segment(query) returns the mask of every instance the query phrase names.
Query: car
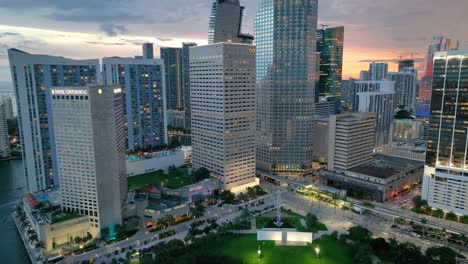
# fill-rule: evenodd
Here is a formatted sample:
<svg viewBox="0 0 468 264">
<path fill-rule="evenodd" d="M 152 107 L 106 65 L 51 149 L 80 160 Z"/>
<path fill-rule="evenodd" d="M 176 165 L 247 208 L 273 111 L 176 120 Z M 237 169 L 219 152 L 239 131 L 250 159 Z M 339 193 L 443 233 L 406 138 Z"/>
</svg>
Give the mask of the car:
<svg viewBox="0 0 468 264">
<path fill-rule="evenodd" d="M 225 204 L 221 203 L 217 206 L 219 207 L 223 207 L 223 205 Z"/>
<path fill-rule="evenodd" d="M 431 243 L 428 241 L 426 240 L 422 242 L 426 245 L 430 245 Z"/>
<path fill-rule="evenodd" d="M 393 225 L 392 223 L 391 228 L 396 228 L 398 226 L 394 224 Z"/>
<path fill-rule="evenodd" d="M 118 260 L 119 262 L 124 263 L 126 260 L 122 258 L 119 258 Z"/>
<path fill-rule="evenodd" d="M 419 238 L 422 236 L 414 232 L 411 232 L 411 236 Z"/>
</svg>

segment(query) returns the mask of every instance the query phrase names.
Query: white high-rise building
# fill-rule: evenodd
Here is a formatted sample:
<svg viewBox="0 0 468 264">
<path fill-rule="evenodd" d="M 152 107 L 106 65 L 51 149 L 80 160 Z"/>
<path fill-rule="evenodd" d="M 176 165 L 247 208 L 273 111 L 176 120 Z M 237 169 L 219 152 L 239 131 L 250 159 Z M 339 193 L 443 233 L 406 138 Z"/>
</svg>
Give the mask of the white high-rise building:
<svg viewBox="0 0 468 264">
<path fill-rule="evenodd" d="M 54 131 L 54 125 L 50 99 L 52 87 L 86 86 L 91 83 L 97 83 L 99 79 L 99 60 L 76 60 L 52 56 L 31 54 L 15 49 L 9 49 L 8 54 L 16 98 L 20 136 L 20 141 L 22 145 L 22 156 L 26 186 L 29 193 L 47 189 L 58 184 Z"/>
<path fill-rule="evenodd" d="M 191 111 L 192 121 L 192 155 L 194 168 L 206 167 L 213 177 L 219 178 L 224 189 L 239 192 L 245 190 L 245 188 L 256 184 L 255 169 L 255 80 L 256 73 L 255 64 L 255 47 L 250 45 L 225 43 L 220 43 L 190 48 Z"/>
<path fill-rule="evenodd" d="M 122 206 L 127 192 L 126 172 L 124 116 L 122 106 L 122 91 L 121 87 L 103 86 L 94 87 L 56 87 L 51 90 L 51 105 L 54 116 L 54 130 L 57 149 L 57 157 L 62 205 L 63 210 L 89 216 L 91 226 L 97 235 L 104 228 L 111 228 L 122 223 Z"/>
<path fill-rule="evenodd" d="M 403 68 L 401 72 L 392 72 L 387 74 L 387 79 L 391 81 L 395 81 L 395 107 L 405 106 L 402 108 L 411 112 L 415 110 L 416 99 L 417 81 L 417 69 L 409 67 L 411 68 Z"/>
<path fill-rule="evenodd" d="M 355 81 L 355 98 L 353 103 L 354 111 L 364 113 L 371 112 L 376 113 L 376 120 L 375 143 L 376 148 L 390 144 L 392 140 L 393 132 L 392 128 L 394 116 L 394 103 L 395 93 L 394 88 L 395 82 L 386 80 L 379 81 Z"/>
<path fill-rule="evenodd" d="M 374 81 L 379 81 L 383 79 L 387 78 L 388 68 L 388 63 L 381 63 L 371 62 L 369 66 L 369 80 Z"/>
<path fill-rule="evenodd" d="M 468 215 L 468 151 L 468 111 L 465 107 L 468 103 L 468 50 L 451 50 L 453 51 L 436 52 L 434 56 L 433 73 L 432 100 L 426 156 L 425 170 L 423 179 L 422 198 L 427 201 L 430 207 L 441 209 L 445 212 L 452 212 L 458 215 Z"/>
<path fill-rule="evenodd" d="M 7 118 L 7 101 L 5 100 L 0 100 L 0 158 L 4 158 L 9 157 L 11 153 L 10 150 L 10 143 L 8 131 Z M 11 104 L 11 99 L 10 102 Z"/>
</svg>

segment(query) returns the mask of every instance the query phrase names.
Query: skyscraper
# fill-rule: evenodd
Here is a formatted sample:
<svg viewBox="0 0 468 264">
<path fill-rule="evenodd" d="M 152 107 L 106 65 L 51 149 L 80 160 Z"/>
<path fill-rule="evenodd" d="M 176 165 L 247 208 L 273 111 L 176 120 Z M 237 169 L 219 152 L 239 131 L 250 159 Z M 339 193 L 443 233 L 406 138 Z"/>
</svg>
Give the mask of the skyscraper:
<svg viewBox="0 0 468 264">
<path fill-rule="evenodd" d="M 354 90 L 355 83 L 355 79 L 350 78 L 350 79 L 342 81 L 342 93 L 341 100 L 343 108 L 348 110 L 352 110 L 353 108 L 353 103 L 355 95 L 355 88 Z"/>
<path fill-rule="evenodd" d="M 161 48 L 160 51 L 161 57 L 164 61 L 165 69 L 166 97 L 166 101 L 167 109 L 178 110 L 182 110 L 184 107 L 184 101 L 183 103 L 184 95 L 183 89 L 182 66 L 182 48 Z"/>
<path fill-rule="evenodd" d="M 6 118 L 9 119 L 14 119 L 13 106 L 12 99 L 10 97 L 6 96 L 2 97 L 4 98 L 1 98 L 5 104 Z"/>
<path fill-rule="evenodd" d="M 14 89 L 15 90 L 18 113 L 18 119 L 20 131 L 20 139 L 22 146 L 22 155 L 26 180 L 26 187 L 29 192 L 34 192 L 45 190 L 58 183 L 54 133 L 54 123 L 50 99 L 51 87 L 85 86 L 90 83 L 97 83 L 99 75 L 99 60 L 75 60 L 59 57 L 31 54 L 15 49 L 9 49 L 8 53 Z"/>
<path fill-rule="evenodd" d="M 236 192 L 245 191 L 245 188 L 256 184 L 255 177 L 255 60 L 255 46 L 229 43 L 219 43 L 206 46 L 194 47 L 190 49 L 191 97 L 192 101 L 192 158 L 194 168 L 206 167 L 213 177 L 219 178 L 224 189 Z"/>
<path fill-rule="evenodd" d="M 336 169 L 345 170 L 370 162 L 372 160 L 374 147 L 374 132 L 376 124 L 376 113 L 351 113 L 353 114 L 334 115 L 330 115 L 328 129 L 328 140 L 327 144 L 328 148 L 328 169 L 332 170 Z"/>
<path fill-rule="evenodd" d="M 433 71 L 433 65 L 434 54 L 437 52 L 442 51 L 446 51 L 450 50 L 451 46 L 451 39 L 443 37 L 444 36 L 434 36 L 431 42 L 432 43 L 429 43 L 427 52 L 426 57 L 426 62 L 424 70 L 424 76 L 427 77 L 432 77 Z"/>
<path fill-rule="evenodd" d="M 360 76 L 359 80 L 362 81 L 366 81 L 370 80 L 369 73 L 369 71 L 362 71 L 360 72 Z"/>
<path fill-rule="evenodd" d="M 395 73 L 388 73 L 387 76 L 388 80 L 395 82 L 395 106 L 399 107 L 403 106 L 403 110 L 404 109 L 411 112 L 415 110 L 416 99 L 417 81 L 417 70 L 414 68 L 403 68 L 402 71 Z"/>
<path fill-rule="evenodd" d="M 191 129 L 191 115 L 190 92 L 190 59 L 189 55 L 190 47 L 193 47 L 198 45 L 195 43 L 183 43 L 182 54 L 182 68 L 183 82 L 184 100 L 185 122 L 185 128 Z"/>
<path fill-rule="evenodd" d="M 376 148 L 382 147 L 391 143 L 393 132 L 392 128 L 394 115 L 394 103 L 395 93 L 394 88 L 395 82 L 386 80 L 380 81 L 359 81 L 355 82 L 355 99 L 353 103 L 355 112 L 359 112 L 364 113 L 371 112 L 376 114 L 375 144 Z"/>
<path fill-rule="evenodd" d="M 97 87 L 57 88 L 52 89 L 51 101 L 52 111 L 54 115 L 54 130 L 57 147 L 58 175 L 59 173 L 62 206 L 63 210 L 89 216 L 91 227 L 95 230 L 95 234 L 107 227 L 111 228 L 122 223 L 122 206 L 127 192 L 126 171 L 124 116 L 123 116 L 121 87 L 98 86 Z"/>
<path fill-rule="evenodd" d="M 416 115 L 423 117 L 429 117 L 431 101 L 432 89 L 433 60 L 435 52 L 444 51 L 448 51 L 451 47 L 451 39 L 444 38 L 443 36 L 434 36 L 432 41 L 433 42 L 429 43 L 425 62 L 424 75 L 419 83 L 419 88 L 416 109 Z"/>
<path fill-rule="evenodd" d="M 400 60 L 398 63 L 398 72 L 402 72 L 404 68 L 414 68 L 414 60 L 412 59 L 406 59 L 404 60 Z"/>
<path fill-rule="evenodd" d="M 131 150 L 147 148 L 167 144 L 167 133 L 165 109 L 166 109 L 166 101 L 164 77 L 164 62 L 160 59 L 141 59 L 112 57 L 110 58 L 103 58 L 103 70 L 104 82 L 106 85 L 119 86 L 123 86 L 123 111 L 126 119 L 127 139 L 127 148 Z"/>
<path fill-rule="evenodd" d="M 224 42 L 241 43 L 252 44 L 254 39 L 252 35 L 245 34 L 241 33 L 243 13 L 244 7 L 240 6 L 239 0 L 214 0 L 212 6 L 210 17 L 208 36 L 208 40 L 209 44 Z"/>
<path fill-rule="evenodd" d="M 153 43 L 144 43 L 142 47 L 143 49 L 143 59 L 154 59 L 154 54 Z"/>
<path fill-rule="evenodd" d="M 9 157 L 11 153 L 10 150 L 10 143 L 8 131 L 7 118 L 7 101 L 5 100 L 0 100 L 0 158 L 4 158 Z"/>
<path fill-rule="evenodd" d="M 299 0 L 293 1 L 271 0 L 262 0 L 255 19 L 255 31 L 257 50 L 257 168 L 268 173 L 274 173 L 285 176 L 302 176 L 312 167 L 312 127 L 314 112 L 316 69 L 316 44 L 317 14 L 318 2 L 314 0 Z"/>
<path fill-rule="evenodd" d="M 320 54 L 320 63 L 318 89 L 316 89 L 316 102 L 318 102 L 318 97 L 326 97 L 330 100 L 339 102 L 341 94 L 342 71 L 343 57 L 344 27 L 336 27 L 334 28 L 324 28 L 317 31 L 317 50 Z"/>
<path fill-rule="evenodd" d="M 422 199 L 427 200 L 429 207 L 442 209 L 447 212 L 453 212 L 459 215 L 468 215 L 468 183 L 465 178 L 468 173 L 467 155 L 468 137 L 468 111 L 465 106 L 468 102 L 468 50 L 460 51 L 454 51 L 436 52 L 434 56 L 432 100 L 425 169 L 423 180 Z"/>
<path fill-rule="evenodd" d="M 369 66 L 369 80 L 374 81 L 379 81 L 386 78 L 387 76 L 388 68 L 388 64 L 386 63 L 381 63 L 372 62 Z"/>
</svg>

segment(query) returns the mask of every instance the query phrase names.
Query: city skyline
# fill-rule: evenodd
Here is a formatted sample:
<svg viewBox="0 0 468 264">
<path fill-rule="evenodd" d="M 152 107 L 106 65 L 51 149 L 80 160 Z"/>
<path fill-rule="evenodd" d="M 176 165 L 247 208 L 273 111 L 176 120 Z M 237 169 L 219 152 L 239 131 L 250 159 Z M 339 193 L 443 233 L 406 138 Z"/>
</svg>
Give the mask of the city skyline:
<svg viewBox="0 0 468 264">
<path fill-rule="evenodd" d="M 0 8 L 0 81 L 10 85 L 11 80 L 6 55 L 6 48 L 19 47 L 31 53 L 50 54 L 60 56 L 68 53 L 70 58 L 80 59 L 107 56 L 133 56 L 141 53 L 141 43 L 146 42 L 155 42 L 155 55 L 159 56 L 159 46 L 181 47 L 181 42 L 196 42 L 200 45 L 206 44 L 211 0 L 190 2 L 159 0 L 157 7 L 146 0 L 138 0 L 139 5 L 121 2 L 117 5 L 110 5 L 108 0 L 90 4 L 43 2 L 39 4 L 29 0 L 14 1 L 6 0 Z M 418 0 L 408 3 L 401 0 L 382 3 L 369 3 L 365 0 L 350 2 L 335 1 L 319 1 L 319 24 L 326 24 L 330 26 L 345 26 L 345 37 L 343 78 L 358 77 L 359 71 L 367 68 L 369 61 L 379 61 L 390 62 L 390 72 L 398 68 L 396 62 L 399 56 L 411 57 L 411 52 L 415 52 L 416 67 L 421 71 L 427 46 L 433 35 L 441 34 L 460 42 L 461 49 L 468 45 L 468 38 L 463 33 L 463 21 L 467 21 L 462 12 L 468 8 L 468 2 L 458 0 L 448 6 L 435 0 L 425 1 Z M 259 0 L 242 0 L 241 5 L 245 6 L 243 24 L 243 33 L 253 33 L 253 18 L 258 8 Z M 438 17 L 445 17 L 438 23 L 430 23 L 436 12 Z"/>
</svg>

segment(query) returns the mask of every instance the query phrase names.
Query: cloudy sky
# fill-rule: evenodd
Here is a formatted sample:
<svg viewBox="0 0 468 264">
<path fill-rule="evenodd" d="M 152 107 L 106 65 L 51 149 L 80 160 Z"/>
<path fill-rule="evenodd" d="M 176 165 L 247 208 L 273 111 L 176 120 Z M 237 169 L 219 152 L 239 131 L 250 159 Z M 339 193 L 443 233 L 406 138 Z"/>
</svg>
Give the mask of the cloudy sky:
<svg viewBox="0 0 468 264">
<path fill-rule="evenodd" d="M 88 58 L 100 58 L 106 56 L 132 56 L 141 54 L 141 43 L 151 41 L 157 46 L 180 46 L 182 41 L 192 41 L 202 44 L 206 43 L 209 13 L 212 0 L 81 0 L 77 1 L 61 0 L 0 0 L 0 83 L 10 83 L 10 78 L 6 49 L 13 47 L 32 53 L 47 54 L 83 59 Z M 395 67 L 393 62 L 400 56 L 410 56 L 412 52 L 417 62 L 423 60 L 427 44 L 434 34 L 441 34 L 460 41 L 462 47 L 468 48 L 468 33 L 466 29 L 468 25 L 468 0 L 390 0 L 319 0 L 319 24 L 326 24 L 332 26 L 345 25 L 344 78 L 357 76 L 359 71 L 367 68 L 369 61 L 387 61 L 391 63 L 391 71 Z M 244 19 L 243 32 L 253 33 L 253 20 L 260 0 L 240 0 L 246 8 Z M 154 50 L 159 55 L 159 47 Z"/>
</svg>

